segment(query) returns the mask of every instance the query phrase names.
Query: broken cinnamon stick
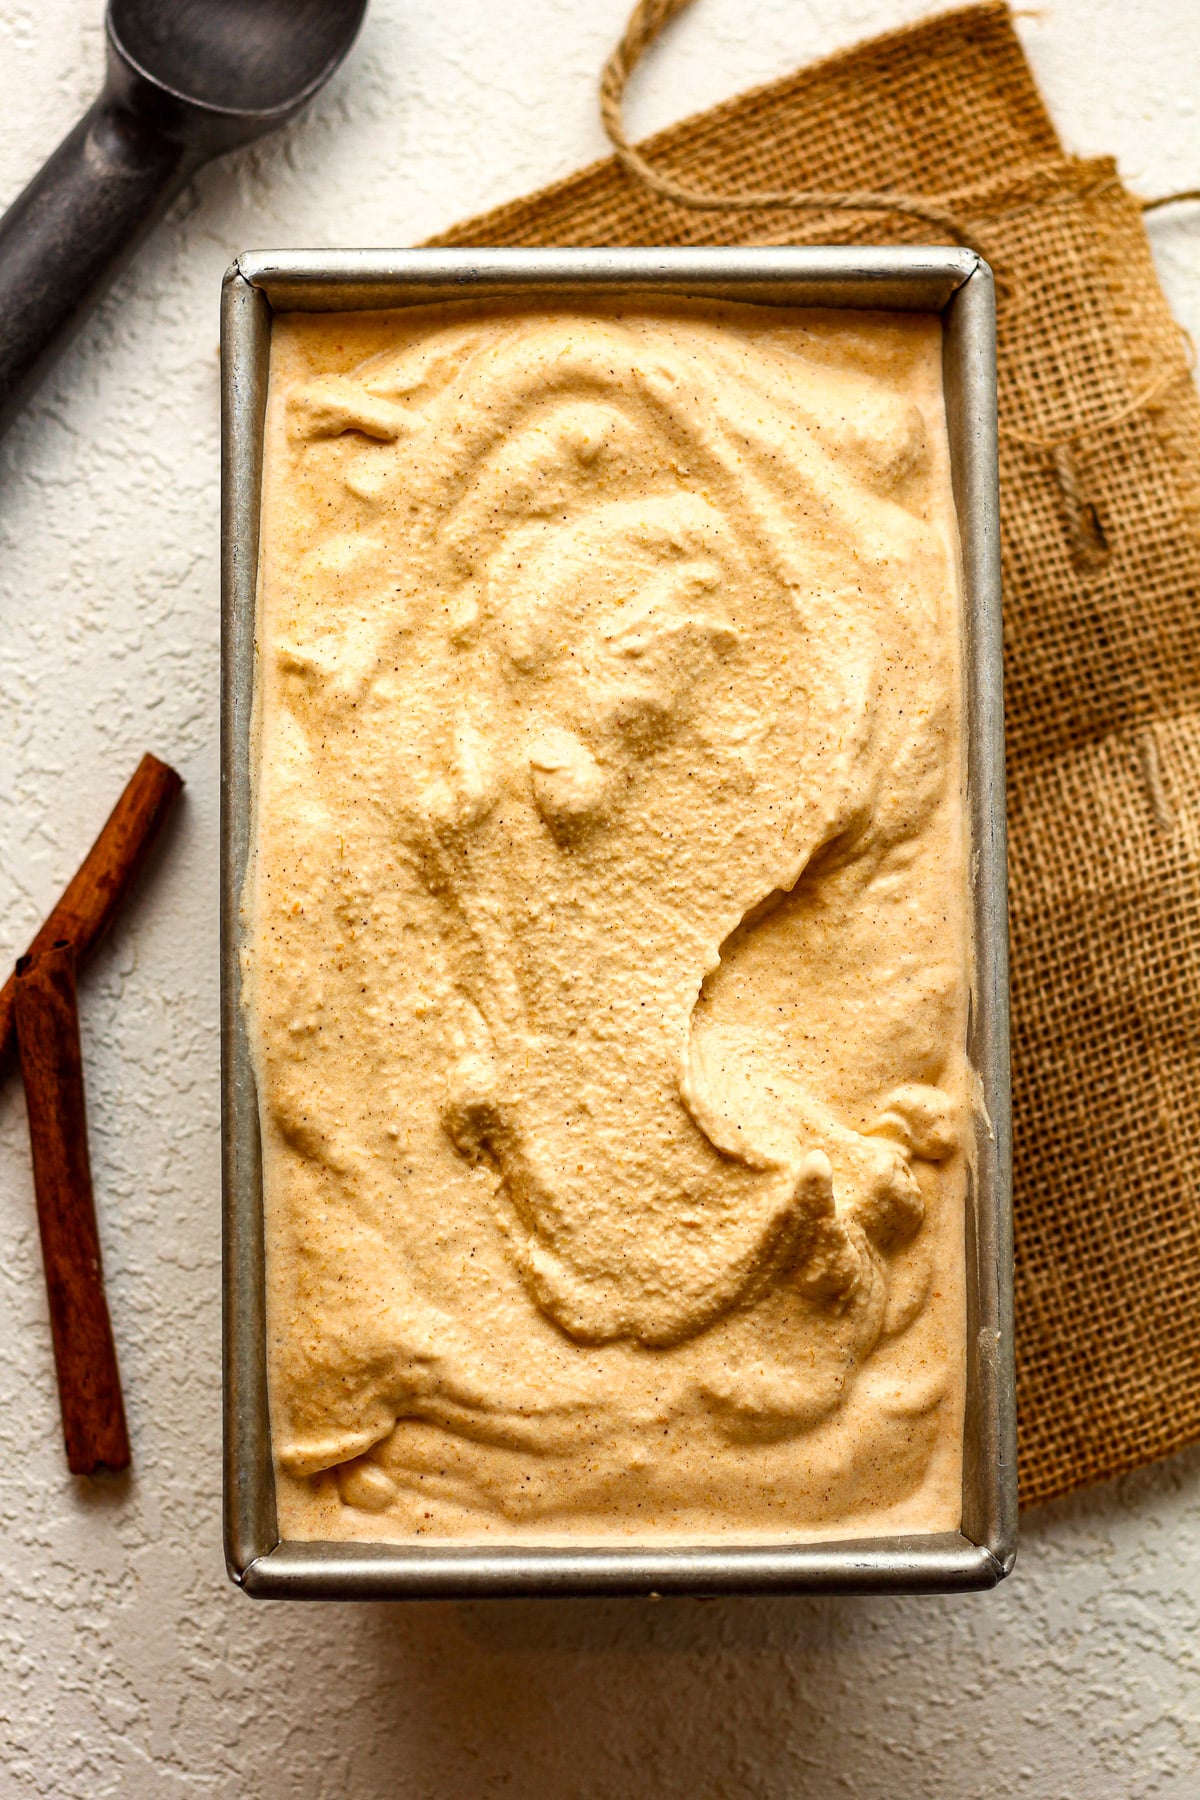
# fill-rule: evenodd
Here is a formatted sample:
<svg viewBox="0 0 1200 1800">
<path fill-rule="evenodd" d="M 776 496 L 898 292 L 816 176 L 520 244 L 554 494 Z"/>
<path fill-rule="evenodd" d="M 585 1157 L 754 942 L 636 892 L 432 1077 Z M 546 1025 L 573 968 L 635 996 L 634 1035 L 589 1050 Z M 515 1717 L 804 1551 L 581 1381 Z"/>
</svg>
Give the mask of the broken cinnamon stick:
<svg viewBox="0 0 1200 1800">
<path fill-rule="evenodd" d="M 63 940 L 18 962 L 14 982 L 14 1012 L 28 1118 L 37 1209 L 68 1467 L 75 1474 L 91 1474 L 101 1467 L 119 1471 L 129 1465 L 130 1453 L 115 1349 L 101 1271 L 100 1250 L 88 1154 L 85 1102 L 72 947 Z"/>
<path fill-rule="evenodd" d="M 83 965 L 111 923 L 139 871 L 183 783 L 177 772 L 148 753 L 141 761 L 88 854 L 31 943 L 27 954 L 35 954 L 60 940 L 72 944 L 77 969 Z M 8 1073 L 15 1049 L 14 980 L 11 976 L 0 992 L 0 1081 Z"/>
</svg>

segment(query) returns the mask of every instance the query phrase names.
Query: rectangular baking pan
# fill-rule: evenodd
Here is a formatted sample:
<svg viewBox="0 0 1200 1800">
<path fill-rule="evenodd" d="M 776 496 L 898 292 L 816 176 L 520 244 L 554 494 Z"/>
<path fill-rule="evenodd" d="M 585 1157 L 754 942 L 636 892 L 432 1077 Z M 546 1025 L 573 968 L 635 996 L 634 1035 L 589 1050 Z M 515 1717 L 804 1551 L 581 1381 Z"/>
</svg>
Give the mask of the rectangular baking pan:
<svg viewBox="0 0 1200 1800">
<path fill-rule="evenodd" d="M 1005 815 L 994 310 L 992 273 L 973 251 L 954 248 L 819 247 L 743 249 L 290 251 L 242 255 L 225 276 L 222 317 L 223 547 L 221 948 L 224 1259 L 225 1548 L 231 1578 L 252 1595 L 282 1598 L 367 1598 L 635 1594 L 950 1592 L 992 1586 L 1011 1570 L 1016 1544 L 1015 1383 L 1012 1344 L 1012 1275 Z M 239 998 L 240 904 L 252 828 L 252 711 L 256 669 L 256 586 L 264 425 L 272 315 L 276 312 L 379 309 L 468 297 L 523 296 L 541 302 L 616 294 L 701 297 L 779 305 L 937 312 L 944 322 L 944 373 L 954 486 L 965 570 L 967 781 L 972 850 L 975 962 L 968 1049 L 982 1089 L 966 1233 L 968 1332 L 962 1532 L 851 1540 L 695 1547 L 518 1547 L 462 1543 L 378 1544 L 281 1541 L 277 1530 L 267 1386 L 263 1219 L 258 1100 Z"/>
</svg>

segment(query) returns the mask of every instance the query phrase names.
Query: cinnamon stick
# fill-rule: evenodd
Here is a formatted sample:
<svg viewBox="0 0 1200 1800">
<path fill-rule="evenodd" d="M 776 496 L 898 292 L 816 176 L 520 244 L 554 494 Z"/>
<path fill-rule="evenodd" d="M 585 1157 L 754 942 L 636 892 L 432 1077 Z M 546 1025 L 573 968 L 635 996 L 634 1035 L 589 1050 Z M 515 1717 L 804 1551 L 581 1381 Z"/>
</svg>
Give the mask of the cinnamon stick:
<svg viewBox="0 0 1200 1800">
<path fill-rule="evenodd" d="M 72 947 L 63 940 L 18 962 L 14 981 L 14 1009 L 27 1108 L 38 1218 L 68 1466 L 75 1474 L 90 1474 L 102 1466 L 117 1471 L 130 1465 L 130 1453 L 116 1355 L 101 1272 L 100 1251 L 89 1163 L 83 1078 Z"/>
<path fill-rule="evenodd" d="M 27 954 L 35 954 L 60 940 L 72 944 L 77 968 L 82 966 L 111 923 L 139 871 L 183 783 L 177 772 L 148 753 L 141 761 L 88 854 L 31 943 Z M 15 1051 L 14 980 L 11 976 L 0 991 L 0 1081 L 9 1072 Z"/>
</svg>

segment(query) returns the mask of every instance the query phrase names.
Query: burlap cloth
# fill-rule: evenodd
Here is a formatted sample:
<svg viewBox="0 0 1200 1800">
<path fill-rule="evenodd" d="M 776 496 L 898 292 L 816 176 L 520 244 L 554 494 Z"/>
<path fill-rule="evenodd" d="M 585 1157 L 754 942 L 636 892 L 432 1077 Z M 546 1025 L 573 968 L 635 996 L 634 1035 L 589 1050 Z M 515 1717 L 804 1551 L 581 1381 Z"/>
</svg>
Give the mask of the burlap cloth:
<svg viewBox="0 0 1200 1800">
<path fill-rule="evenodd" d="M 1180 340 L 1155 275 L 1138 203 L 1120 185 L 1112 162 L 1068 158 L 1058 140 L 1003 5 L 957 10 L 879 39 L 682 123 L 641 147 L 656 165 L 699 188 L 881 188 L 949 195 L 993 260 L 1002 288 L 999 325 L 1013 975 L 1018 1367 L 1022 1498 L 1030 1504 L 1138 1466 L 1200 1436 L 1200 671 L 1200 406 Z M 931 228 L 917 220 L 849 213 L 698 212 L 659 198 L 610 160 L 443 234 L 440 244 L 560 245 L 928 240 Z"/>
</svg>

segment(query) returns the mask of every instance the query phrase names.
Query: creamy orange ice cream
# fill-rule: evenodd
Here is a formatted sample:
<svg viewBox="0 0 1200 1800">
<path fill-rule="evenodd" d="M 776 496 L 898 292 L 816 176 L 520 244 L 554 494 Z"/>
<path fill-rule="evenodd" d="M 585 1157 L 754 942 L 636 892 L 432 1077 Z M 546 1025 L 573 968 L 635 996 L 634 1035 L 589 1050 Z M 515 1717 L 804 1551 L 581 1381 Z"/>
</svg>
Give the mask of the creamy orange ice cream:
<svg viewBox="0 0 1200 1800">
<path fill-rule="evenodd" d="M 574 309 L 468 304 L 381 314 L 281 316 L 272 338 L 259 596 L 255 853 L 247 882 L 244 987 L 263 1117 L 272 1410 L 282 1534 L 301 1538 L 688 1541 L 807 1538 L 958 1528 L 965 1341 L 963 1231 L 971 1086 L 964 1050 L 970 965 L 960 682 L 962 604 L 936 318 L 632 302 Z"/>
</svg>

